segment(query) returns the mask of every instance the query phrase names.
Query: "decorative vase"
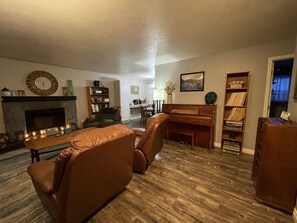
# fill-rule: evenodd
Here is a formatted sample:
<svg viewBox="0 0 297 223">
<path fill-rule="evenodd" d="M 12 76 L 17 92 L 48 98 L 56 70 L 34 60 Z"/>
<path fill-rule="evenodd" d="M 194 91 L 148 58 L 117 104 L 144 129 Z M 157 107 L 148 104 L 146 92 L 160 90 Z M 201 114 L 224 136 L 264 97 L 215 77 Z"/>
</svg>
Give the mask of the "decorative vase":
<svg viewBox="0 0 297 223">
<path fill-rule="evenodd" d="M 11 96 L 11 93 L 7 88 L 3 88 L 1 91 L 1 95 L 4 96 Z"/>
<path fill-rule="evenodd" d="M 167 97 L 167 104 L 172 104 L 172 94 L 168 94 Z"/>
</svg>

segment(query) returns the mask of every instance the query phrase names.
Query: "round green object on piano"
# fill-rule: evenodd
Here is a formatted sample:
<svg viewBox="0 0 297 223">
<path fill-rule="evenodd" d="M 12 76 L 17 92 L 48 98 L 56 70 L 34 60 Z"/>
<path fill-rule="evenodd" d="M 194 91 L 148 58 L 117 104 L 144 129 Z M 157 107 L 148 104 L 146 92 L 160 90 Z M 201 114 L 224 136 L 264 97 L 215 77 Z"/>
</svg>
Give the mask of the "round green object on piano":
<svg viewBox="0 0 297 223">
<path fill-rule="evenodd" d="M 205 96 L 205 103 L 208 104 L 214 104 L 217 98 L 217 94 L 214 92 L 208 92 Z"/>
</svg>

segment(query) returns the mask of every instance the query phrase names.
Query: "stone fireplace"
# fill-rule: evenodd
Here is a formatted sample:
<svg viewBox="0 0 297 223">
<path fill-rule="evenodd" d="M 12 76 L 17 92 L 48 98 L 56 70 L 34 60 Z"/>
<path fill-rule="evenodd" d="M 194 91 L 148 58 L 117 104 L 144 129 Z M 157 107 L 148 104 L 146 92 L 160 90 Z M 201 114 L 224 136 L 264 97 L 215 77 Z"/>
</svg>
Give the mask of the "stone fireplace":
<svg viewBox="0 0 297 223">
<path fill-rule="evenodd" d="M 66 126 L 65 115 L 65 111 L 64 107 L 60 107 L 62 108 L 52 108 L 33 110 L 26 110 L 25 113 L 25 123 L 27 132 L 31 132 L 54 128 L 63 126 L 64 127 Z"/>
<path fill-rule="evenodd" d="M 66 123 L 77 123 L 76 96 L 24 96 L 20 97 L 2 97 L 2 105 L 3 111 L 4 121 L 6 132 L 12 134 L 16 134 L 17 132 L 24 131 L 26 127 L 25 113 L 26 111 L 41 110 L 50 110 L 54 108 L 63 108 L 65 112 L 65 119 Z"/>
</svg>

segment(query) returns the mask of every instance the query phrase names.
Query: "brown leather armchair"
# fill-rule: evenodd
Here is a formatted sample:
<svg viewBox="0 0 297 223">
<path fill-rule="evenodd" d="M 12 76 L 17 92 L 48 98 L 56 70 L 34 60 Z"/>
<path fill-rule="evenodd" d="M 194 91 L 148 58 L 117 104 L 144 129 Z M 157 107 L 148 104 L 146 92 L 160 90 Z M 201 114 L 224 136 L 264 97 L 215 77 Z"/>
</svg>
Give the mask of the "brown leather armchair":
<svg viewBox="0 0 297 223">
<path fill-rule="evenodd" d="M 106 108 L 102 108 L 99 113 L 97 113 L 95 118 L 86 118 L 86 119 L 83 123 L 83 128 L 92 127 L 98 127 L 100 128 L 105 127 L 110 125 L 119 124 L 121 123 L 121 113 L 120 108 L 114 107 L 104 107 Z"/>
<path fill-rule="evenodd" d="M 46 160 L 35 163 L 28 167 L 28 172 L 31 178 L 36 191 L 42 203 L 49 213 L 54 222 L 67 222 L 72 223 L 81 222 L 91 216 L 116 195 L 123 190 L 126 185 L 131 181 L 133 173 L 132 170 L 135 135 L 131 130 L 120 124 L 101 128 L 92 129 L 79 134 L 72 139 L 71 146 L 60 153 L 55 161 Z"/>
<path fill-rule="evenodd" d="M 160 113 L 150 117 L 147 121 L 145 129 L 141 128 L 132 128 L 132 129 L 136 135 L 135 148 L 134 154 L 133 169 L 134 172 L 144 173 L 154 159 L 155 155 L 161 150 L 163 146 L 167 128 L 169 117 L 166 113 Z"/>
</svg>

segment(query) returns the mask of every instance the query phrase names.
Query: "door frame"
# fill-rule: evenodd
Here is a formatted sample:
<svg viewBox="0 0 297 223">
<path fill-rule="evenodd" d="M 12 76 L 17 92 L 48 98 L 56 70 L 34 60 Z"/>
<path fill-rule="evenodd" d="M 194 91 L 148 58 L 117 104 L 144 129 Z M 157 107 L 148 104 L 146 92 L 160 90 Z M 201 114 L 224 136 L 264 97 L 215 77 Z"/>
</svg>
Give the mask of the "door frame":
<svg viewBox="0 0 297 223">
<path fill-rule="evenodd" d="M 267 74 L 266 79 L 266 83 L 264 101 L 263 112 L 262 116 L 265 117 L 269 117 L 270 108 L 271 94 L 272 83 L 273 79 L 274 67 L 274 62 L 276 61 L 290 59 L 294 59 L 295 54 L 286 54 L 288 55 L 284 55 L 273 57 L 269 57 L 268 60 Z M 291 89 L 290 90 L 291 92 Z"/>
</svg>

